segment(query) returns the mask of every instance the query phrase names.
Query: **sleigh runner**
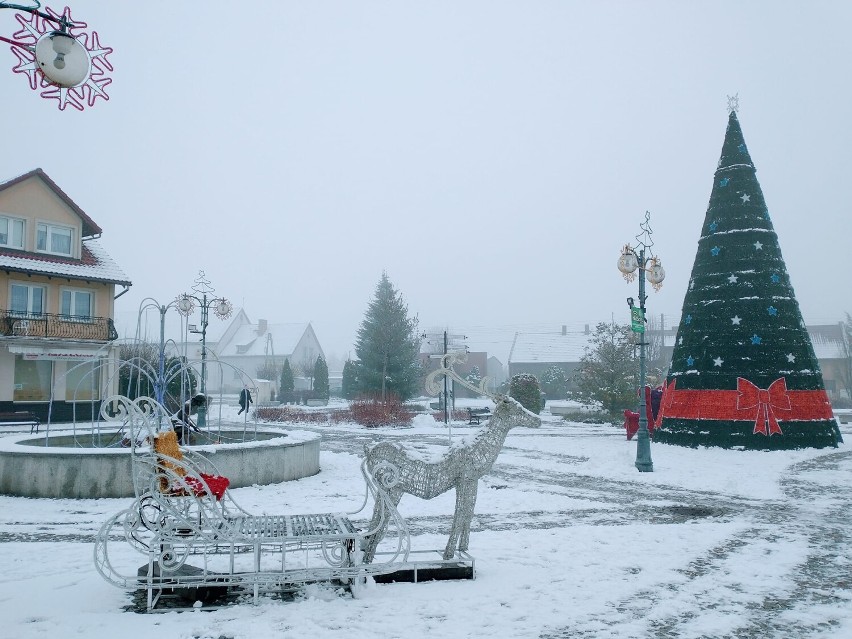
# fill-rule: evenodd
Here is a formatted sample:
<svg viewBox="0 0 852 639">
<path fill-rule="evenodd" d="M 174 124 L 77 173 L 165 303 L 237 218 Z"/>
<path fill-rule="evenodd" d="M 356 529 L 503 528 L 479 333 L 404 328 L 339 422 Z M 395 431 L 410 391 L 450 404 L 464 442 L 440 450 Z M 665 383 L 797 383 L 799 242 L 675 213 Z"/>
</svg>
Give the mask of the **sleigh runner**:
<svg viewBox="0 0 852 639">
<path fill-rule="evenodd" d="M 192 594 L 197 589 L 237 589 L 252 593 L 256 602 L 261 592 L 279 591 L 309 582 L 341 581 L 356 590 L 369 576 L 396 571 L 408 558 L 410 539 L 406 524 L 387 494 L 398 473 L 387 463 L 368 470 L 365 462 L 360 468 L 365 482 L 365 497 L 360 509 L 351 513 L 322 513 L 283 515 L 253 515 L 238 505 L 212 461 L 197 452 L 178 447 L 173 430 L 159 431 L 165 412 L 159 404 L 147 398 L 134 401 L 115 396 L 104 402 L 103 418 L 123 421 L 131 432 L 131 453 L 135 498 L 131 506 L 110 518 L 98 532 L 94 553 L 96 569 L 107 581 L 121 588 L 146 591 L 146 609 L 153 610 L 163 593 Z M 377 530 L 375 525 L 363 531 L 352 520 L 372 502 L 382 529 L 390 525 L 396 535 L 396 550 L 385 553 L 380 562 L 364 563 L 362 549 Z M 143 567 L 116 559 L 119 549 L 128 545 L 147 559 Z M 140 430 L 153 445 L 138 446 Z M 109 405 L 120 407 L 116 415 L 107 414 Z"/>
</svg>

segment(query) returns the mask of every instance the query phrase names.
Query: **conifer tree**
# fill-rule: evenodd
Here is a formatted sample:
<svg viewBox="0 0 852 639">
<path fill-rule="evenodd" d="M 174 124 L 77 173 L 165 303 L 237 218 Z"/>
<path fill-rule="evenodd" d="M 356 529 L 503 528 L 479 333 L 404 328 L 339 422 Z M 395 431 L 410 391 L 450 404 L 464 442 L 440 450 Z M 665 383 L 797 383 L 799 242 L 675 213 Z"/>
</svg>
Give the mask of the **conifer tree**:
<svg viewBox="0 0 852 639">
<path fill-rule="evenodd" d="M 318 356 L 313 369 L 313 388 L 316 398 L 328 400 L 329 396 L 329 377 L 327 365 L 322 356 Z"/>
<path fill-rule="evenodd" d="M 353 399 L 358 395 L 359 389 L 358 383 L 357 362 L 353 362 L 352 360 L 347 360 L 344 364 L 342 373 L 341 392 L 345 399 Z"/>
<path fill-rule="evenodd" d="M 614 322 L 600 322 L 590 338 L 590 344 L 573 376 L 575 388 L 570 394 L 571 398 L 585 404 L 599 404 L 608 414 L 619 417 L 625 408 L 633 408 L 636 404 L 636 378 L 637 368 L 633 342 L 629 325 L 621 325 Z"/>
<path fill-rule="evenodd" d="M 420 346 L 420 340 L 416 333 L 417 329 L 417 318 L 409 318 L 407 306 L 388 278 L 387 274 L 383 272 L 373 299 L 369 305 L 357 334 L 356 351 L 359 361 L 359 387 L 362 392 L 380 394 L 383 402 L 389 393 L 393 393 L 403 400 L 410 398 L 417 389 L 420 372 L 418 357 Z"/>
<path fill-rule="evenodd" d="M 736 110 L 732 108 L 688 287 L 659 415 L 655 441 L 690 446 L 706 445 L 755 449 L 781 449 L 835 446 L 841 439 L 824 386 L 820 368 L 802 317 L 750 154 L 744 140 Z"/>
<path fill-rule="evenodd" d="M 279 400 L 288 403 L 294 400 L 293 395 L 295 385 L 293 373 L 289 363 L 289 359 L 285 359 L 281 370 L 279 394 Z"/>
</svg>

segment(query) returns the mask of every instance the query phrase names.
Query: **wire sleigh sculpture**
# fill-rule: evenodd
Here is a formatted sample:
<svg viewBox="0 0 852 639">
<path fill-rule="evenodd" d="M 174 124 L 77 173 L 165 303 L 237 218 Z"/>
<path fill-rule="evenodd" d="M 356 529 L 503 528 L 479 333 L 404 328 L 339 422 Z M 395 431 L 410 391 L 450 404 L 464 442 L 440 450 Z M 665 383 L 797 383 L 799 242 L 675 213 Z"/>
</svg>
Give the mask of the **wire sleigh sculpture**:
<svg viewBox="0 0 852 639">
<path fill-rule="evenodd" d="M 409 557 L 410 537 L 406 523 L 393 505 L 387 494 L 397 470 L 384 463 L 368 469 L 365 461 L 360 467 L 366 487 L 362 506 L 354 512 L 265 515 L 252 514 L 238 504 L 211 460 L 197 452 L 178 445 L 166 409 L 152 398 L 131 399 L 114 395 L 103 402 L 102 419 L 120 423 L 130 431 L 132 468 L 135 497 L 130 506 L 109 518 L 97 534 L 94 551 L 95 568 L 109 583 L 128 590 L 146 590 L 147 611 L 153 610 L 163 593 L 192 592 L 197 588 L 239 589 L 251 591 L 256 603 L 260 592 L 278 591 L 309 582 L 338 580 L 350 585 L 354 593 L 370 576 L 393 571 Z M 393 526 L 397 541 L 396 548 L 384 562 L 364 562 L 362 548 L 373 529 L 358 529 L 351 518 L 366 510 L 371 499 L 381 527 Z M 147 559 L 141 568 L 125 550 L 129 547 Z"/>
<path fill-rule="evenodd" d="M 365 446 L 366 468 L 380 477 L 384 476 L 385 468 L 394 469 L 392 481 L 387 481 L 389 502 L 395 510 L 403 494 L 410 494 L 425 499 L 432 499 L 454 488 L 456 496 L 455 508 L 449 538 L 443 553 L 443 560 L 451 560 L 458 551 L 468 551 L 470 530 L 475 507 L 479 479 L 490 472 L 510 429 L 518 426 L 537 428 L 541 423 L 539 417 L 524 408 L 513 398 L 490 393 L 486 388 L 490 378 L 483 378 L 478 387 L 459 376 L 453 369 L 454 364 L 464 360 L 466 353 L 448 353 L 442 357 L 440 367 L 427 376 L 426 389 L 431 394 L 438 394 L 437 378 L 446 376 L 479 394 L 489 397 L 496 405 L 491 418 L 475 434 L 453 445 L 435 459 L 425 459 L 422 453 L 395 442 L 382 442 Z M 367 535 L 364 556 L 365 561 L 371 562 L 386 531 L 387 521 L 377 503 L 369 529 L 377 531 Z"/>
</svg>

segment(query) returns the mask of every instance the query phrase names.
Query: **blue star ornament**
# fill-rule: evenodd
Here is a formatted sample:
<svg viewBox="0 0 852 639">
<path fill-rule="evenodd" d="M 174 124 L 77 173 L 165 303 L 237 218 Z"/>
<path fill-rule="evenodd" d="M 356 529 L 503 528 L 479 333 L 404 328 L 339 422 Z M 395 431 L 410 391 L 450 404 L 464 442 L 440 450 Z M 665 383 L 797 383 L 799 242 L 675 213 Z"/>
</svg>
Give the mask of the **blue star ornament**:
<svg viewBox="0 0 852 639">
<path fill-rule="evenodd" d="M 693 357 L 690 355 L 687 359 L 686 361 L 688 366 L 693 366 L 695 361 Z"/>
<path fill-rule="evenodd" d="M 767 307 L 767 311 L 770 316 L 777 316 L 778 314 L 778 309 L 773 306 Z"/>
<path fill-rule="evenodd" d="M 745 153 L 747 152 L 747 148 L 745 144 L 746 143 L 740 143 L 737 148 L 739 153 Z"/>
<path fill-rule="evenodd" d="M 717 230 L 718 226 L 718 224 L 714 221 L 709 225 L 708 229 L 709 227 L 710 232 L 714 232 Z"/>
<path fill-rule="evenodd" d="M 711 255 L 714 256 L 714 257 L 719 255 L 721 249 L 717 246 L 714 246 L 711 250 Z"/>
<path fill-rule="evenodd" d="M 691 314 L 689 315 L 687 315 L 684 320 L 684 323 L 688 325 L 691 324 L 692 318 Z"/>
<path fill-rule="evenodd" d="M 754 345 L 760 345 L 763 339 L 756 334 L 754 334 L 751 338 L 751 343 Z"/>
<path fill-rule="evenodd" d="M 721 179 L 719 185 L 722 187 L 726 187 L 729 183 L 731 178 L 725 177 Z"/>
<path fill-rule="evenodd" d="M 780 276 L 777 274 L 772 274 L 770 279 L 773 284 L 778 284 L 780 281 Z"/>
</svg>

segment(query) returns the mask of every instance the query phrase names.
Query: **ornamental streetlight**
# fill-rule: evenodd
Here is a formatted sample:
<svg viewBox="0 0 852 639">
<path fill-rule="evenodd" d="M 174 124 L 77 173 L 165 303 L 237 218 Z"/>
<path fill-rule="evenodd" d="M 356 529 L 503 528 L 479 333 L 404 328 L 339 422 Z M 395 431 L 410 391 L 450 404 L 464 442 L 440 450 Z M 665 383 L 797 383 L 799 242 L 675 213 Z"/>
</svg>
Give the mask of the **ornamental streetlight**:
<svg viewBox="0 0 852 639">
<path fill-rule="evenodd" d="M 14 73 L 26 74 L 32 90 L 44 89 L 40 95 L 45 98 L 59 100 L 59 110 L 63 110 L 69 105 L 82 111 L 86 104 L 93 106 L 97 98 L 110 99 L 104 90 L 112 81 L 108 75 L 113 69 L 106 56 L 114 50 L 100 45 L 97 31 L 86 32 L 87 23 L 71 19 L 71 10 L 66 6 L 61 14 L 48 7 L 41 11 L 41 2 L 34 0 L 29 6 L 14 4 L 0 0 L 0 9 L 10 9 L 22 12 L 29 15 L 15 14 L 21 28 L 10 38 L 0 36 L 0 41 L 12 44 L 11 50 L 18 59 L 18 64 L 12 68 Z"/>
<path fill-rule="evenodd" d="M 645 315 L 645 280 L 650 281 L 656 292 L 660 289 L 665 276 L 665 272 L 658 257 L 654 256 L 652 251 L 653 243 L 650 222 L 650 213 L 646 211 L 645 220 L 640 226 L 642 232 L 636 236 L 636 245 L 625 244 L 618 262 L 618 268 L 622 273 L 625 280 L 629 283 L 635 279 L 637 269 L 639 273 L 639 307 L 635 306 L 632 296 L 626 299 L 631 311 L 631 329 L 640 336 L 640 374 L 639 397 L 639 429 L 637 433 L 637 455 L 635 465 L 640 472 L 654 472 L 650 449 L 650 437 L 646 410 L 645 387 L 646 366 Z"/>
<path fill-rule="evenodd" d="M 199 275 L 192 288 L 194 294 L 184 293 L 176 298 L 177 311 L 186 318 L 193 313 L 197 302 L 201 311 L 201 330 L 195 329 L 190 332 L 200 333 L 202 337 L 200 393 L 206 398 L 206 332 L 208 324 L 209 310 L 213 309 L 215 315 L 221 320 L 225 320 L 232 314 L 233 308 L 231 302 L 222 297 L 216 298 L 212 297 L 214 290 L 205 276 L 204 271 L 199 271 Z M 206 416 L 207 408 L 206 401 L 198 410 L 198 427 L 202 430 L 206 425 Z"/>
</svg>

